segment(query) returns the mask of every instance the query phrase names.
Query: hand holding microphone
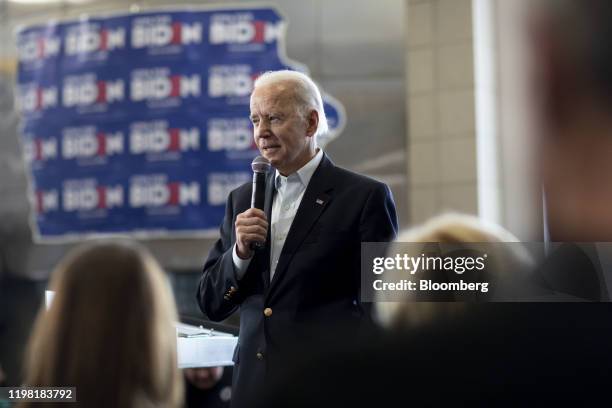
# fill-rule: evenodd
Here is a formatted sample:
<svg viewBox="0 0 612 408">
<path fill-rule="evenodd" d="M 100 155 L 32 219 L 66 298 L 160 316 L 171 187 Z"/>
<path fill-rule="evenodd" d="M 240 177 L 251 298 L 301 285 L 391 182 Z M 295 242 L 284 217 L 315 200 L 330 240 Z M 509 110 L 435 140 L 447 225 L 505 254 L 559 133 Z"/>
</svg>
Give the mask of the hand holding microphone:
<svg viewBox="0 0 612 408">
<path fill-rule="evenodd" d="M 253 183 L 251 205 L 250 209 L 238 215 L 235 222 L 237 253 L 240 258 L 246 259 L 252 256 L 254 251 L 263 248 L 267 236 L 268 224 L 264 210 L 266 180 L 266 175 L 270 168 L 270 164 L 267 159 L 261 156 L 257 156 L 252 162 L 253 176 Z"/>
</svg>

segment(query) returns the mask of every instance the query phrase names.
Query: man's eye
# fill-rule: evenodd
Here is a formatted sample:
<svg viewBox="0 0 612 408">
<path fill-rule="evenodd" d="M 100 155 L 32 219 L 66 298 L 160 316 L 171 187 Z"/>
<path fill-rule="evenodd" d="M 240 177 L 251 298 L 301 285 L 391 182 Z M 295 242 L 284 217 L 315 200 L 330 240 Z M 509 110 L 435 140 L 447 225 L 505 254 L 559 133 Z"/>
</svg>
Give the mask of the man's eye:
<svg viewBox="0 0 612 408">
<path fill-rule="evenodd" d="M 269 118 L 270 122 L 271 122 L 275 123 L 280 121 L 280 117 L 272 116 Z"/>
<path fill-rule="evenodd" d="M 255 118 L 251 118 L 251 122 L 254 124 L 258 124 L 259 120 L 260 119 Z"/>
</svg>

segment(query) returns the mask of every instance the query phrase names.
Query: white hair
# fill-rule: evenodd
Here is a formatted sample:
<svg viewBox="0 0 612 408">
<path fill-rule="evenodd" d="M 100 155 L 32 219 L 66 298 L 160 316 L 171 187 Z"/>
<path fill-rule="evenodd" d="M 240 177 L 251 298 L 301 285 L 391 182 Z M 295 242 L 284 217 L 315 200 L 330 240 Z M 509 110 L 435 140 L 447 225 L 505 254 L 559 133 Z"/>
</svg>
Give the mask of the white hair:
<svg viewBox="0 0 612 408">
<path fill-rule="evenodd" d="M 328 125 L 321 94 L 317 86 L 311 78 L 301 72 L 289 70 L 279 70 L 277 71 L 268 71 L 262 74 L 256 79 L 253 89 L 264 86 L 285 82 L 289 82 L 293 85 L 294 96 L 296 101 L 298 113 L 305 119 L 311 110 L 317 111 L 319 120 L 316 135 L 319 136 L 328 132 Z"/>
</svg>

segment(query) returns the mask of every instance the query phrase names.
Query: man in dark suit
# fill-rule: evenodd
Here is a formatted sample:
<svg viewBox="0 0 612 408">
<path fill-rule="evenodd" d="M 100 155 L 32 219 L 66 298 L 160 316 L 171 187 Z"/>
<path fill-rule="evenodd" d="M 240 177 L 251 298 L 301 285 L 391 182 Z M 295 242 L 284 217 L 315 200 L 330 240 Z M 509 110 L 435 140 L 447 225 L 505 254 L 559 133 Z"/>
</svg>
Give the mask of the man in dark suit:
<svg viewBox="0 0 612 408">
<path fill-rule="evenodd" d="M 303 74 L 290 71 L 264 73 L 255 83 L 250 103 L 255 141 L 261 153 L 275 167 L 267 176 L 265 206 L 264 211 L 250 207 L 252 187 L 249 182 L 230 193 L 219 238 L 208 256 L 198 288 L 198 301 L 203 312 L 212 320 L 223 320 L 240 307 L 240 326 L 239 339 L 235 357 L 232 406 L 251 406 L 255 395 L 261 392 L 268 376 L 279 372 L 290 356 L 301 352 L 300 345 L 319 343 L 328 329 L 340 330 L 347 339 L 356 334 L 361 326 L 369 317 L 359 299 L 361 242 L 385 242 L 394 239 L 398 228 L 396 214 L 391 192 L 386 185 L 335 166 L 317 145 L 315 136 L 328 130 L 320 92 L 310 78 Z M 255 242 L 265 243 L 262 251 L 252 251 L 250 245 Z"/>
</svg>

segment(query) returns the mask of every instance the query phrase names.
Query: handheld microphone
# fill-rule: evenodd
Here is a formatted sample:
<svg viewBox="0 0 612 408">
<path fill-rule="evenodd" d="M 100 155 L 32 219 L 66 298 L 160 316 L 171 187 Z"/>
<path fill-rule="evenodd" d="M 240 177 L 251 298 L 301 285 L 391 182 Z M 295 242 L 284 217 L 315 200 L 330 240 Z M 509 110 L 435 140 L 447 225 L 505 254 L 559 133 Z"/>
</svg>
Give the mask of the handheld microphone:
<svg viewBox="0 0 612 408">
<path fill-rule="evenodd" d="M 253 171 L 252 188 L 251 208 L 257 208 L 264 211 L 266 180 L 266 175 L 270 168 L 270 164 L 268 160 L 262 156 L 258 156 L 253 159 L 251 166 Z M 260 242 L 253 242 L 249 245 L 251 250 L 258 250 L 263 248 L 264 243 Z"/>
</svg>

